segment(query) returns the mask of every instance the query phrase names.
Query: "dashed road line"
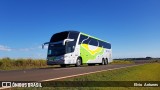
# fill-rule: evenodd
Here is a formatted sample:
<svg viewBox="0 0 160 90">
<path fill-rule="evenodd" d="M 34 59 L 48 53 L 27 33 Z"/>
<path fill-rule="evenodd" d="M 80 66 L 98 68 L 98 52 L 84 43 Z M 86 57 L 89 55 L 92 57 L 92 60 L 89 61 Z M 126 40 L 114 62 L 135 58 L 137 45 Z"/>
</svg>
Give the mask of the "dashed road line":
<svg viewBox="0 0 160 90">
<path fill-rule="evenodd" d="M 100 72 L 113 70 L 125 68 L 130 67 L 142 65 L 144 64 L 140 64 L 138 65 L 126 66 L 124 67 L 116 68 L 104 70 L 97 71 L 85 73 L 72 75 L 71 76 L 67 76 L 56 78 L 44 80 L 40 81 L 43 82 L 52 81 L 57 80 L 69 78 L 74 77 L 85 75 L 96 73 Z"/>
</svg>

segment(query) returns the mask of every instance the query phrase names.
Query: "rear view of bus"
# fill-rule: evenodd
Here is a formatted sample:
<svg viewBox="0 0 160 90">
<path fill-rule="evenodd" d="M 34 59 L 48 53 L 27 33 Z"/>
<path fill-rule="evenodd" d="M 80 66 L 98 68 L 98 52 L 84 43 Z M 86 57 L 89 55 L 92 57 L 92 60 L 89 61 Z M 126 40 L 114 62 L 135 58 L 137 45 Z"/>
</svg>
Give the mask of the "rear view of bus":
<svg viewBox="0 0 160 90">
<path fill-rule="evenodd" d="M 58 33 L 57 33 L 52 36 L 50 40 L 50 42 L 47 42 L 42 45 L 43 48 L 45 44 L 48 44 L 47 62 L 47 65 L 61 65 L 61 67 L 65 67 L 67 65 L 71 65 L 80 66 L 85 63 L 89 65 L 94 65 L 96 64 L 105 65 L 112 61 L 111 54 L 112 53 L 111 48 L 111 44 L 107 43 L 103 41 L 88 35 L 77 31 L 66 31 Z"/>
</svg>

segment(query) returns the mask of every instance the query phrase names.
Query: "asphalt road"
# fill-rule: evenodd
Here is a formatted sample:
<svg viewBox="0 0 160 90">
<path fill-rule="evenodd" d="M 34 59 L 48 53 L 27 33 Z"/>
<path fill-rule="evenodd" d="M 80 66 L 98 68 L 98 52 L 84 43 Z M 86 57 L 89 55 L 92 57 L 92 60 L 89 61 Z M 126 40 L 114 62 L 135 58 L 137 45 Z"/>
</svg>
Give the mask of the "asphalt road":
<svg viewBox="0 0 160 90">
<path fill-rule="evenodd" d="M 112 64 L 101 66 L 100 65 L 94 66 L 77 67 L 58 68 L 57 66 L 57 68 L 53 67 L 49 68 L 42 68 L 36 69 L 22 70 L 6 71 L 0 71 L 0 81 L 48 81 L 61 79 L 71 77 L 83 75 L 88 74 L 104 71 L 117 69 L 122 68 L 138 65 L 144 64 L 142 63 L 137 63 L 135 64 Z"/>
</svg>

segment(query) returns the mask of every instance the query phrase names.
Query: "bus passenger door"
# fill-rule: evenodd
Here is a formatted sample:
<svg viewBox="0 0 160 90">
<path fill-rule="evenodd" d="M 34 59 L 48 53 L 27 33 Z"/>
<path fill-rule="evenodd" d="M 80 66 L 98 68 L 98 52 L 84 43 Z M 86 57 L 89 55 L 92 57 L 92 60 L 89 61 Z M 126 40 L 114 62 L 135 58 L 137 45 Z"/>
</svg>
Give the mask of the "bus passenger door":
<svg viewBox="0 0 160 90">
<path fill-rule="evenodd" d="M 76 57 L 77 53 L 76 51 L 77 51 L 73 43 L 74 42 L 68 42 L 67 47 L 67 52 L 70 59 L 70 64 L 75 64 L 75 60 L 77 59 L 77 55 Z"/>
</svg>

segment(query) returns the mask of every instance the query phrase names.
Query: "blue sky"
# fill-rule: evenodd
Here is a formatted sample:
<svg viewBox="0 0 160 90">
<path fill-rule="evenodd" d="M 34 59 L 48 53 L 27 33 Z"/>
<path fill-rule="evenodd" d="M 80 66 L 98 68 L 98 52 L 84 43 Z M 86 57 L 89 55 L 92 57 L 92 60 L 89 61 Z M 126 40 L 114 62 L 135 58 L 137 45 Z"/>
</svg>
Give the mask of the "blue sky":
<svg viewBox="0 0 160 90">
<path fill-rule="evenodd" d="M 113 58 L 139 57 L 144 57 L 148 56 L 155 57 L 160 57 L 160 37 L 159 39 L 160 31 L 160 0 L 0 0 L 0 58 L 4 57 L 19 58 L 46 58 L 46 53 L 47 49 L 41 50 L 41 44 L 50 40 L 50 38 L 54 33 L 66 30 L 77 30 L 110 42 L 112 44 Z"/>
</svg>

